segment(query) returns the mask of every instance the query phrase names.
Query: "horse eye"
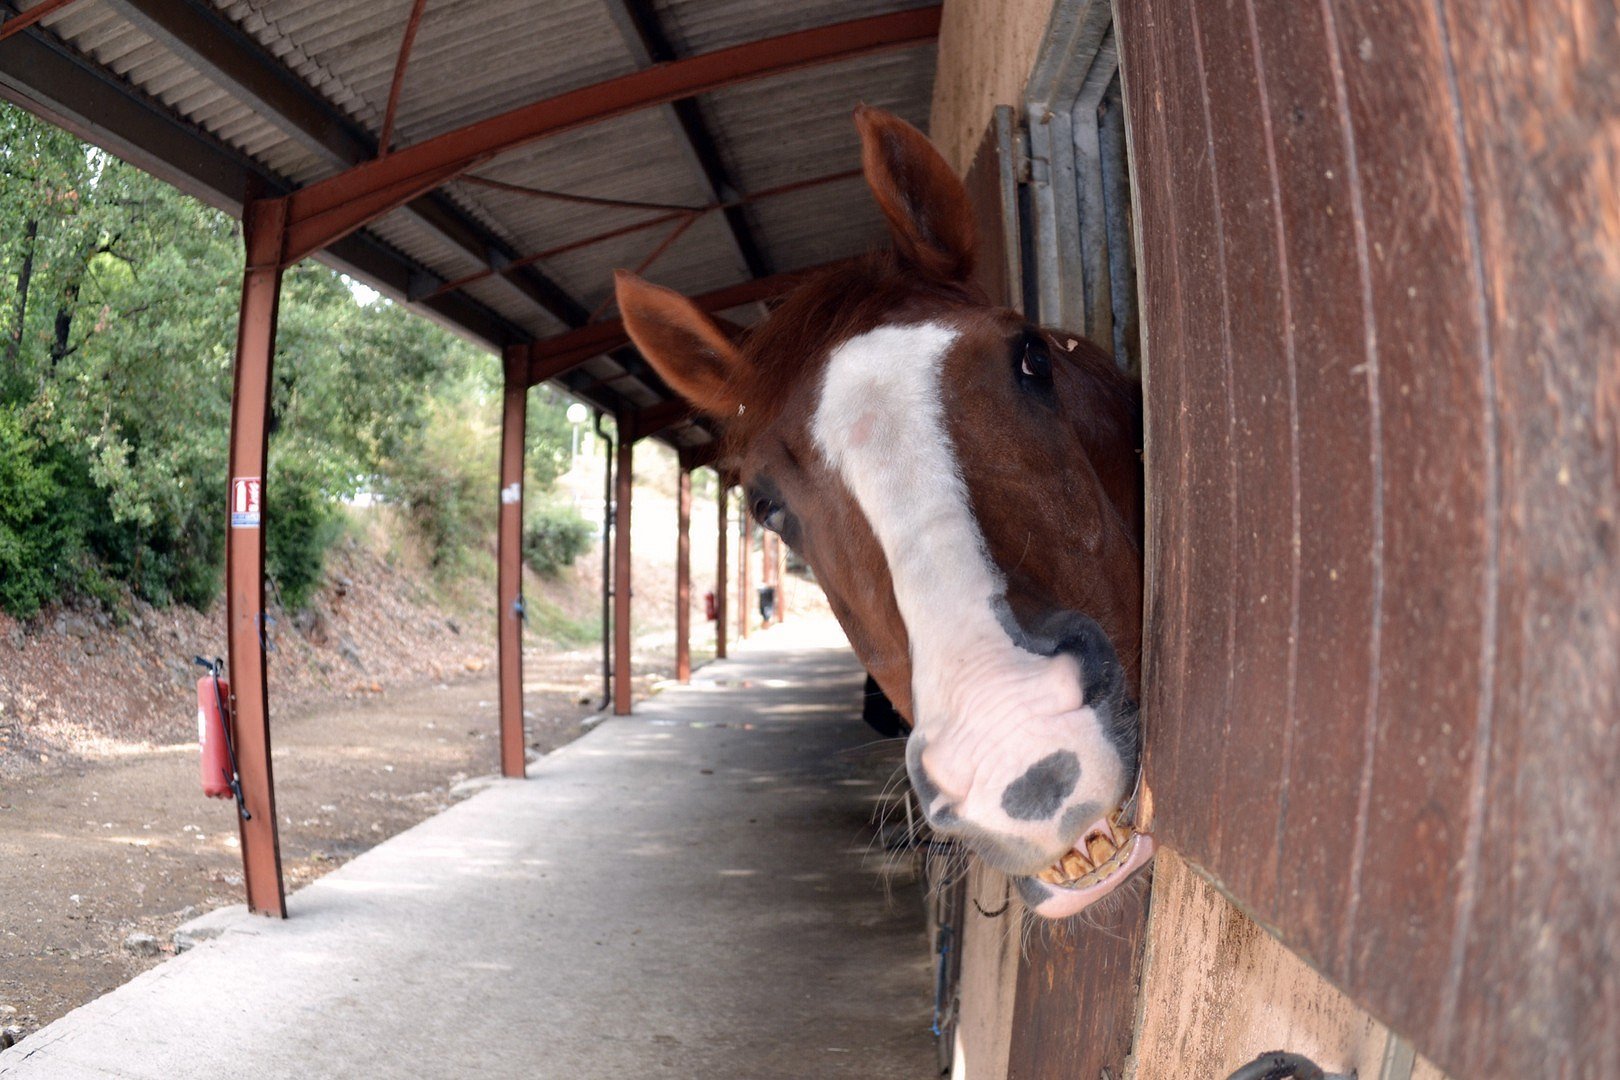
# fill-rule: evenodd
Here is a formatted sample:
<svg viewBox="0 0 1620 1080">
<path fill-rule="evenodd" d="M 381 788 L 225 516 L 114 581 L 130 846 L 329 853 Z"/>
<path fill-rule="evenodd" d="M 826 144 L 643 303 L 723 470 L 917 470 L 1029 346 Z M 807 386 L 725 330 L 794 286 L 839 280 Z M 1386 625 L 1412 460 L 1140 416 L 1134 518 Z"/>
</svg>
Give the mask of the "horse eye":
<svg viewBox="0 0 1620 1080">
<path fill-rule="evenodd" d="M 777 534 L 781 533 L 785 513 L 785 509 L 779 504 L 763 498 L 755 499 L 751 507 L 752 514 L 756 521 L 764 528 Z"/>
<path fill-rule="evenodd" d="M 1021 352 L 1020 375 L 1040 383 L 1049 383 L 1052 378 L 1050 355 L 1044 338 L 1034 333 L 1026 333 L 1021 344 Z"/>
</svg>

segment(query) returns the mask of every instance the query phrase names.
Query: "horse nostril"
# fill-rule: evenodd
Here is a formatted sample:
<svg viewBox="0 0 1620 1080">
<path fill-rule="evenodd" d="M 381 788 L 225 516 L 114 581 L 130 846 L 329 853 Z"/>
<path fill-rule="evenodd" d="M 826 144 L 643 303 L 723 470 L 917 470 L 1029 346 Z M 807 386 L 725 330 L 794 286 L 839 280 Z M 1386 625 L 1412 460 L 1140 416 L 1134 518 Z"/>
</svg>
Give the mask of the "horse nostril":
<svg viewBox="0 0 1620 1080">
<path fill-rule="evenodd" d="M 1002 796 L 1002 809 L 1014 820 L 1044 820 L 1053 817 L 1076 787 L 1081 775 L 1081 766 L 1076 753 L 1067 750 L 1053 752 L 1029 767 L 1024 774 L 1007 786 Z"/>
<path fill-rule="evenodd" d="M 1100 625 L 1089 617 L 1075 613 L 1064 613 L 1053 635 L 1057 640 L 1056 651 L 1072 654 L 1080 665 L 1083 682 L 1083 702 L 1094 707 L 1097 703 L 1112 701 L 1125 695 L 1124 673 L 1115 648 Z"/>
</svg>

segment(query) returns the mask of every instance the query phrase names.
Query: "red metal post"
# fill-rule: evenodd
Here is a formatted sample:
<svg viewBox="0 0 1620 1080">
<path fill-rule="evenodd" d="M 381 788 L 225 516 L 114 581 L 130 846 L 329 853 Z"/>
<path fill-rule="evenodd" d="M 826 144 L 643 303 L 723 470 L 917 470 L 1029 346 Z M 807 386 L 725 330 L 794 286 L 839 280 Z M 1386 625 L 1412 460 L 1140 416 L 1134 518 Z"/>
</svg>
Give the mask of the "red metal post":
<svg viewBox="0 0 1620 1080">
<path fill-rule="evenodd" d="M 738 635 L 740 641 L 749 637 L 750 623 L 750 568 L 751 524 L 747 507 L 740 507 L 738 535 L 739 539 L 738 616 Z"/>
<path fill-rule="evenodd" d="M 775 588 L 778 584 L 776 580 L 776 536 L 768 531 L 762 531 L 761 540 L 761 585 L 767 588 Z M 777 618 L 766 619 L 762 614 L 762 627 L 768 627 L 775 624 Z"/>
<path fill-rule="evenodd" d="M 779 536 L 773 537 L 775 553 L 774 582 L 776 589 L 776 622 L 780 623 L 787 617 L 788 603 L 786 580 L 787 547 Z"/>
<path fill-rule="evenodd" d="M 286 913 L 273 782 L 266 673 L 264 606 L 264 528 L 262 510 L 266 478 L 268 424 L 286 203 L 276 200 L 247 202 L 242 213 L 246 254 L 233 386 L 229 467 L 229 523 L 226 552 L 226 591 L 231 723 L 244 803 L 250 817 L 239 824 L 248 910 L 283 919 Z"/>
<path fill-rule="evenodd" d="M 727 655 L 727 638 L 728 540 L 730 488 L 717 478 L 717 550 L 716 577 L 714 589 L 715 603 L 715 627 L 716 657 L 723 660 Z"/>
<path fill-rule="evenodd" d="M 678 516 L 676 582 L 676 678 L 679 683 L 689 683 L 691 672 L 690 641 L 691 633 L 691 590 L 690 525 L 692 501 L 692 476 L 690 470 L 681 468 L 678 475 Z"/>
<path fill-rule="evenodd" d="M 501 771 L 504 776 L 519 778 L 526 776 L 526 762 L 522 686 L 522 551 L 524 452 L 527 396 L 526 371 L 527 352 L 520 346 L 506 350 L 500 473 L 498 544 L 498 631 Z"/>
<path fill-rule="evenodd" d="M 614 594 L 614 648 L 613 681 L 614 715 L 630 715 L 632 710 L 631 661 L 631 514 L 634 444 L 630 427 L 630 417 L 621 417 L 618 450 L 617 475 L 615 479 L 614 566 L 613 584 Z"/>
</svg>

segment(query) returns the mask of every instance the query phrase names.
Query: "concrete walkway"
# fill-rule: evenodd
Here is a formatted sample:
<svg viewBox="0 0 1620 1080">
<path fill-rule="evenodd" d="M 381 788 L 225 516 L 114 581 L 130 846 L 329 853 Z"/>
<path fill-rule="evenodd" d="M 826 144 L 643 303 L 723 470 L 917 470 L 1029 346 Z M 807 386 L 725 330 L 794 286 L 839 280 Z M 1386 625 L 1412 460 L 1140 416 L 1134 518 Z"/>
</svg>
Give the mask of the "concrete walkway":
<svg viewBox="0 0 1620 1080">
<path fill-rule="evenodd" d="M 530 767 L 530 780 L 501 782 L 402 834 L 293 895 L 285 923 L 226 910 L 202 921 L 218 935 L 0 1052 L 0 1078 L 368 1077 L 703 1078 L 922 1078 L 933 1074 L 929 967 L 916 885 L 883 880 L 881 856 L 868 853 L 872 804 L 900 756 L 857 749 L 873 738 L 859 718 L 860 671 L 831 623 L 791 623 L 750 640 L 735 659 L 706 666 L 690 687 L 672 689 Z"/>
</svg>

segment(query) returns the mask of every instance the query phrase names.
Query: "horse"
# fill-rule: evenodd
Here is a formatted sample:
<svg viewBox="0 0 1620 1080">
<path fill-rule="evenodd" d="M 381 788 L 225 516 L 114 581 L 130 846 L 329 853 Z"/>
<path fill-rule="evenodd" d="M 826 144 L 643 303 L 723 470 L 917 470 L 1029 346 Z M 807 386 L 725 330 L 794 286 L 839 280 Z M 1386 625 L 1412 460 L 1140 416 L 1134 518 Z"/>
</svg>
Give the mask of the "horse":
<svg viewBox="0 0 1620 1080">
<path fill-rule="evenodd" d="M 1070 917 L 1116 889 L 1152 857 L 1152 838 L 1132 826 L 1141 737 L 1136 698 L 1140 648 L 1143 510 L 1140 385 L 1082 336 L 1030 326 L 1017 312 L 994 305 L 973 278 L 975 235 L 965 186 L 921 132 L 893 115 L 862 106 L 855 111 L 864 177 L 888 227 L 893 245 L 810 277 L 737 341 L 687 298 L 620 270 L 615 295 L 628 336 L 668 386 L 717 423 L 724 467 L 742 484 L 753 519 L 782 538 L 812 569 L 855 652 L 911 726 L 906 769 L 927 822 L 1012 878 L 1028 909 L 1050 919 Z"/>
</svg>

